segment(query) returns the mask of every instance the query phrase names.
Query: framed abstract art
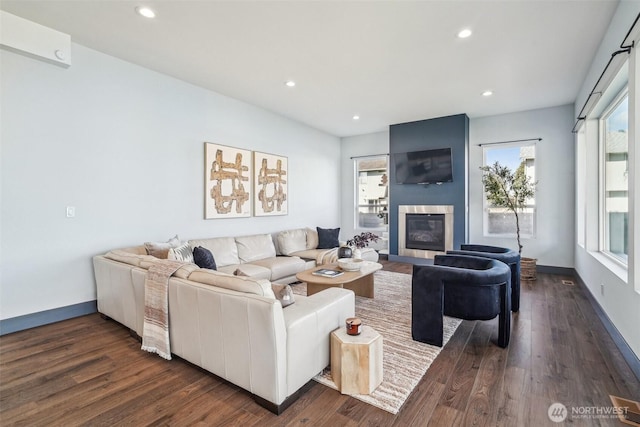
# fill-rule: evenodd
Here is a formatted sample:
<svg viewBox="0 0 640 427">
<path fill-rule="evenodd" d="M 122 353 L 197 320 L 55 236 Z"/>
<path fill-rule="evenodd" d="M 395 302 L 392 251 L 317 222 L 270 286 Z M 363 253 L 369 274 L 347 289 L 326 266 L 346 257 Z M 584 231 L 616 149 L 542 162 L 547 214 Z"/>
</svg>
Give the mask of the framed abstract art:
<svg viewBox="0 0 640 427">
<path fill-rule="evenodd" d="M 251 186 L 252 182 L 251 151 L 232 147 L 205 142 L 205 219 L 251 217 Z"/>
<path fill-rule="evenodd" d="M 254 216 L 263 216 L 288 215 L 288 161 L 287 157 L 259 152 L 254 152 L 253 157 L 253 165 L 254 181 L 253 194 Z"/>
</svg>

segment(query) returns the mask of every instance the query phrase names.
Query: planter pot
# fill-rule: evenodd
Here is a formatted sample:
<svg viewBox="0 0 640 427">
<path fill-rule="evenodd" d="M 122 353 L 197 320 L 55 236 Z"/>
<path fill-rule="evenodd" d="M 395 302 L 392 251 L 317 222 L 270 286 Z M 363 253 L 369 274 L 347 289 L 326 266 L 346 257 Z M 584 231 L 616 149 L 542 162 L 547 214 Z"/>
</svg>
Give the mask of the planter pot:
<svg viewBox="0 0 640 427">
<path fill-rule="evenodd" d="M 536 265 L 537 259 L 531 258 L 522 257 L 520 262 L 521 266 L 520 276 L 521 280 L 530 280 L 528 281 L 536 280 Z"/>
</svg>

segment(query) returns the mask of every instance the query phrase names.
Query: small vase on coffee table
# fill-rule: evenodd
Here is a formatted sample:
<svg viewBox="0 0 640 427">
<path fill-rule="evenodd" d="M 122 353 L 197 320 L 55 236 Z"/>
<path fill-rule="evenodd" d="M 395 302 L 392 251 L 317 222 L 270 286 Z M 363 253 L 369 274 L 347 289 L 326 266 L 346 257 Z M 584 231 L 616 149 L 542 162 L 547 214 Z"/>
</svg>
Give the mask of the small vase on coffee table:
<svg viewBox="0 0 640 427">
<path fill-rule="evenodd" d="M 351 258 L 353 254 L 353 252 L 351 248 L 347 246 L 341 246 L 338 250 L 338 258 Z"/>
</svg>

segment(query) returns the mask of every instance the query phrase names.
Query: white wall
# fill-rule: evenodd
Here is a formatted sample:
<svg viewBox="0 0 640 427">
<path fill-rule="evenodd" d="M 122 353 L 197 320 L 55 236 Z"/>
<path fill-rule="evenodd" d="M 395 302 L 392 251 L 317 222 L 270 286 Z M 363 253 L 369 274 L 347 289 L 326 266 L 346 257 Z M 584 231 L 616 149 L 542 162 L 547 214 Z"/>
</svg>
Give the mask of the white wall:
<svg viewBox="0 0 640 427">
<path fill-rule="evenodd" d="M 385 154 L 389 154 L 389 131 L 374 133 L 342 138 L 341 142 L 342 146 L 341 163 L 341 231 L 340 236 L 341 240 L 347 240 L 356 234 L 371 230 L 360 229 L 356 229 L 354 204 L 355 200 L 354 162 L 353 157 Z M 387 242 L 378 241 L 380 242 L 370 244 L 369 246 L 376 249 L 387 247 Z M 380 231 L 373 232 L 380 235 Z"/>
<path fill-rule="evenodd" d="M 621 268 L 598 252 L 599 243 L 598 222 L 598 157 L 597 124 L 590 120 L 584 133 L 586 137 L 581 143 L 585 143 L 585 153 L 582 159 L 585 172 L 582 176 L 576 175 L 575 180 L 584 179 L 583 183 L 577 184 L 577 188 L 585 189 L 580 199 L 586 207 L 585 211 L 579 210 L 575 213 L 582 216 L 578 223 L 585 226 L 584 241 L 574 241 L 576 270 L 593 296 L 636 355 L 640 358 L 640 334 L 637 329 L 640 324 L 640 294 L 638 256 L 640 252 L 640 236 L 637 231 L 640 223 L 640 189 L 637 185 L 640 165 L 637 147 L 639 138 L 637 124 L 640 120 L 640 97 L 638 85 L 640 81 L 640 69 L 637 42 L 631 56 L 631 61 L 636 63 L 629 73 L 630 84 L 629 139 L 631 165 L 630 176 L 630 252 L 628 269 Z M 620 45 L 640 11 L 640 1 L 621 1 L 583 83 L 575 104 L 574 121 L 578 115 L 584 103 L 614 51 L 618 50 Z"/>
<path fill-rule="evenodd" d="M 125 62 L 73 43 L 73 65 L 67 69 L 12 52 L 0 51 L 1 71 L 1 228 L 0 317 L 5 319 L 96 299 L 91 257 L 114 248 L 155 240 L 165 240 L 177 233 L 183 239 L 268 232 L 303 226 L 334 226 L 340 222 L 340 142 L 337 138 L 261 109 Z M 289 215 L 278 217 L 214 220 L 203 220 L 204 141 L 287 156 L 289 165 Z M 76 218 L 65 218 L 65 206 L 76 206 Z"/>
<path fill-rule="evenodd" d="M 469 182 L 469 228 L 470 242 L 507 247 L 517 250 L 516 238 L 483 237 L 483 200 L 482 173 L 479 168 L 483 165 L 483 149 L 477 144 L 533 138 L 543 138 L 536 144 L 536 178 L 538 182 L 536 189 L 536 233 L 532 238 L 522 238 L 523 249 L 522 256 L 537 258 L 538 265 L 573 268 L 574 264 L 573 253 L 574 231 L 574 145 L 571 131 L 573 126 L 573 105 L 561 106 L 474 119 L 470 119 Z"/>
</svg>

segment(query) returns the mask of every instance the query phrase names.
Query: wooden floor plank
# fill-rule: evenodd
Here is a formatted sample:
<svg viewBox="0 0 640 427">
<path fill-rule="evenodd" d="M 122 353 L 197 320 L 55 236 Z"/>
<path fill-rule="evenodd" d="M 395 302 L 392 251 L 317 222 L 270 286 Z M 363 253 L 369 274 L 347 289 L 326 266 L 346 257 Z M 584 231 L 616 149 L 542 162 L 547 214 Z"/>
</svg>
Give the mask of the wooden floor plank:
<svg viewBox="0 0 640 427">
<path fill-rule="evenodd" d="M 120 425 L 294 426 L 307 425 L 332 426 L 423 426 L 462 425 L 537 426 L 553 425 L 547 414 L 548 406 L 557 401 L 568 406 L 609 406 L 609 393 L 640 401 L 640 386 L 599 319 L 580 285 L 568 286 L 561 284 L 562 276 L 539 274 L 536 282 L 522 282 L 520 312 L 512 314 L 512 333 L 509 348 L 496 347 L 497 321 L 464 321 L 406 401 L 399 414 L 393 415 L 315 382 L 285 413 L 277 416 L 257 405 L 249 393 L 179 358 L 168 361 L 140 350 L 140 343 L 130 336 L 127 329 L 112 321 L 105 321 L 95 314 L 0 337 L 0 425 L 50 426 L 55 425 Z M 617 420 L 603 419 L 571 420 L 574 425 L 619 425 Z M 412 265 L 383 261 L 385 270 L 411 274 Z"/>
<path fill-rule="evenodd" d="M 432 416 L 438 403 L 446 388 L 445 384 L 437 381 L 433 381 L 423 380 L 414 391 L 405 404 L 405 406 L 397 418 L 393 425 L 396 427 L 403 426 L 413 426 L 420 425 L 425 420 L 429 420 Z"/>
<path fill-rule="evenodd" d="M 508 348 L 506 349 L 494 345 L 488 347 L 481 362 L 470 396 L 463 421 L 464 425 L 483 426 L 494 426 L 497 422 L 498 412 L 500 407 L 491 402 L 496 396 L 500 396 L 503 392 L 505 367 L 507 358 Z"/>
<path fill-rule="evenodd" d="M 443 384 L 448 384 L 451 374 L 463 353 L 468 341 L 476 326 L 476 322 L 468 321 L 463 321 L 449 341 L 446 346 L 448 357 L 437 357 L 429 368 L 430 377 L 433 381 L 437 381 Z"/>
<path fill-rule="evenodd" d="M 454 368 L 453 373 L 448 383 L 448 387 L 440 400 L 440 404 L 463 412 L 467 407 L 470 395 L 478 373 L 484 355 L 490 343 L 492 328 L 482 322 L 478 323 L 463 352 Z"/>
<path fill-rule="evenodd" d="M 504 373 L 502 392 L 497 397 L 497 409 L 495 426 L 516 426 L 523 425 L 524 417 L 524 410 L 523 399 L 521 398 L 524 394 L 526 370 L 522 368 L 513 366 L 507 366 Z"/>
<path fill-rule="evenodd" d="M 429 420 L 425 420 L 424 424 L 428 427 L 457 426 L 464 426 L 462 420 L 464 416 L 464 412 L 462 412 L 451 407 L 442 404 L 438 404 L 435 409 L 432 416 Z"/>
</svg>

